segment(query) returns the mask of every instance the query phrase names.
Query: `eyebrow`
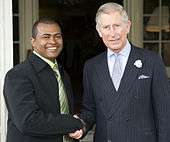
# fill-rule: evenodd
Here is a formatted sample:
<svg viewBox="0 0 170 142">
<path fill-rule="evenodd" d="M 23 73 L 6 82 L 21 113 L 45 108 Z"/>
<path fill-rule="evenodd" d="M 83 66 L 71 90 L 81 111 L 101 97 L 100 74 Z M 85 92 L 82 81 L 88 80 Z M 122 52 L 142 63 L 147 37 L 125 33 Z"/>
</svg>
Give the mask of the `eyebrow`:
<svg viewBox="0 0 170 142">
<path fill-rule="evenodd" d="M 62 35 L 62 33 L 58 32 L 60 33 L 50 34 L 46 33 L 42 34 L 40 33 L 41 36 L 48 35 L 46 36 L 56 35 L 54 36 L 58 35 Z"/>
</svg>

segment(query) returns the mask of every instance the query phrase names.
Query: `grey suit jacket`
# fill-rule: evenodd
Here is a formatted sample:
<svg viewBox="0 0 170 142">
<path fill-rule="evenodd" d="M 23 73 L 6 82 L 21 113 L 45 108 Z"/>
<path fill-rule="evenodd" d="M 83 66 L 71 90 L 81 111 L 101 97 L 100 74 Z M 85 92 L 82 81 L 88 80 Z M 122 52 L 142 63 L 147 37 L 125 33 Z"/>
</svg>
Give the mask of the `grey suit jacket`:
<svg viewBox="0 0 170 142">
<path fill-rule="evenodd" d="M 16 66 L 8 72 L 5 79 L 4 88 L 4 94 L 9 114 L 8 121 L 7 142 L 63 142 L 63 135 L 81 128 L 82 126 L 81 122 L 70 115 L 60 115 L 60 108 L 58 92 L 58 84 L 54 73 L 49 65 L 41 59 L 34 54 L 32 54 L 26 61 Z M 60 71 L 68 97 L 69 104 L 71 113 L 73 112 L 73 108 L 72 89 L 67 74 L 60 67 Z"/>
<path fill-rule="evenodd" d="M 166 74 L 164 65 L 159 57 L 155 54 L 149 51 L 132 46 L 131 52 L 120 84 L 118 91 L 116 91 L 112 82 L 109 72 L 107 61 L 107 53 L 105 52 L 93 58 L 86 62 L 84 69 L 84 93 L 83 108 L 81 112 L 80 117 L 85 121 L 88 131 L 94 123 L 96 123 L 96 127 L 94 139 L 95 142 L 169 142 L 170 140 L 170 88 Z"/>
</svg>

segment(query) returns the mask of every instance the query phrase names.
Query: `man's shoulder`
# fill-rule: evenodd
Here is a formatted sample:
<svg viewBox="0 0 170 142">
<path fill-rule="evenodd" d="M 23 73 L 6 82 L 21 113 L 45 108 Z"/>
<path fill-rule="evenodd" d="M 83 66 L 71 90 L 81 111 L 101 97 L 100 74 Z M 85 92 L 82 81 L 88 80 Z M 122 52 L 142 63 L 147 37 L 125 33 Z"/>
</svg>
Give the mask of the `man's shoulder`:
<svg viewBox="0 0 170 142">
<path fill-rule="evenodd" d="M 99 62 L 101 60 L 102 60 L 107 57 L 107 52 L 105 51 L 101 53 L 100 54 L 93 57 L 89 59 L 84 63 L 86 64 L 95 64 Z"/>
<path fill-rule="evenodd" d="M 157 63 L 155 64 L 162 62 L 163 63 L 161 56 L 157 53 L 148 49 L 137 47 L 133 46 L 132 49 L 134 53 L 133 56 L 135 54 L 140 57 L 137 57 L 143 60 L 147 63 L 149 63 L 149 65 L 153 64 Z"/>
<path fill-rule="evenodd" d="M 146 57 L 158 57 L 158 54 L 155 52 L 148 49 L 139 47 L 132 45 L 132 47 L 135 51 L 136 52 L 137 52 L 142 55 Z"/>
<path fill-rule="evenodd" d="M 31 69 L 27 59 L 26 60 L 16 65 L 7 72 L 7 74 L 18 74 L 22 75 L 28 73 L 28 69 L 29 71 Z"/>
</svg>

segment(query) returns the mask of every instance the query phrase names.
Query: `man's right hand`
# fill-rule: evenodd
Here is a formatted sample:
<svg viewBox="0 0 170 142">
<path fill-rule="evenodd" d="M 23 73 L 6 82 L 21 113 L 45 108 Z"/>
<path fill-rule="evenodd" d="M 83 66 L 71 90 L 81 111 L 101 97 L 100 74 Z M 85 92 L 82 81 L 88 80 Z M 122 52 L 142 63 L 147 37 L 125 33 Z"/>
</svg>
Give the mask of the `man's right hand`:
<svg viewBox="0 0 170 142">
<path fill-rule="evenodd" d="M 69 133 L 69 136 L 72 138 L 76 139 L 80 139 L 83 135 L 83 130 L 81 129 L 79 130 L 78 130 L 73 133 Z"/>
<path fill-rule="evenodd" d="M 73 118 L 80 119 L 84 126 L 82 129 L 78 130 L 73 133 L 69 133 L 69 136 L 75 139 L 80 139 L 83 135 L 83 134 L 86 130 L 84 121 L 81 119 L 76 115 L 76 114 L 72 116 L 75 117 Z"/>
</svg>

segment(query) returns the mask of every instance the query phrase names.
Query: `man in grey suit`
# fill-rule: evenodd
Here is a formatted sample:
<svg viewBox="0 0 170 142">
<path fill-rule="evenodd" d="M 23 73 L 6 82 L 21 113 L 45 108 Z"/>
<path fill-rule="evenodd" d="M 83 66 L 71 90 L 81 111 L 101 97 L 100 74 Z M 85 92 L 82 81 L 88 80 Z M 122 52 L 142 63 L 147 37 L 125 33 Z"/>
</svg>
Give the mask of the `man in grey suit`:
<svg viewBox="0 0 170 142">
<path fill-rule="evenodd" d="M 7 73 L 5 80 L 4 87 L 4 94 L 7 107 L 9 115 L 8 114 L 7 142 L 74 142 L 78 140 L 69 139 L 67 134 L 74 131 L 78 130 L 83 127 L 82 123 L 79 119 L 75 119 L 72 115 L 73 115 L 73 97 L 71 85 L 68 76 L 61 66 L 58 64 L 56 59 L 62 50 L 63 48 L 63 41 L 62 36 L 61 29 L 58 23 L 52 19 L 43 18 L 35 22 L 33 26 L 31 43 L 33 48 L 33 52 L 28 59 L 27 59 L 22 63 L 17 65 Z"/>
<path fill-rule="evenodd" d="M 92 128 L 93 124 L 96 124 L 96 127 L 94 137 L 94 142 L 170 142 L 170 88 L 164 65 L 160 57 L 154 53 L 151 52 L 144 49 L 138 48 L 128 42 L 127 36 L 130 30 L 131 24 L 126 12 L 121 5 L 114 3 L 106 3 L 99 8 L 96 15 L 96 28 L 99 34 L 107 48 L 107 50 L 99 55 L 87 61 L 84 68 L 84 94 L 83 107 L 79 116 L 78 116 L 86 125 L 86 132 Z M 77 131 L 71 134 L 69 135 L 77 139 L 82 137 L 84 131 Z"/>
</svg>

